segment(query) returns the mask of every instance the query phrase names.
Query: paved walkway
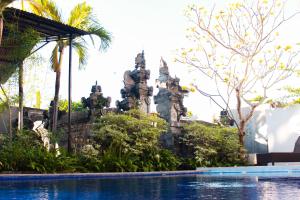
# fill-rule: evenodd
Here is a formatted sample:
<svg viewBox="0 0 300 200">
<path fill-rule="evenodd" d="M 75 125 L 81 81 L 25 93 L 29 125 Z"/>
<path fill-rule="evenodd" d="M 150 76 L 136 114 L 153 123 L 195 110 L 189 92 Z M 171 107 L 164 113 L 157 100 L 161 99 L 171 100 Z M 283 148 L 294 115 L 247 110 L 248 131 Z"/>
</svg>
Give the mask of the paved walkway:
<svg viewBox="0 0 300 200">
<path fill-rule="evenodd" d="M 171 176 L 194 175 L 212 175 L 216 176 L 223 175 L 237 176 L 238 175 L 255 176 L 259 175 L 260 176 L 266 175 L 267 177 L 271 173 L 274 175 L 293 175 L 300 176 L 300 165 L 294 165 L 290 166 L 255 166 L 233 167 L 227 167 L 197 168 L 197 170 L 179 171 L 171 171 L 149 172 L 134 172 L 112 173 L 68 173 L 46 174 L 16 174 L 4 173 L 0 174 L 0 181 L 15 180 L 21 180 L 60 179 L 71 179 L 94 178 L 115 178 L 138 177 L 152 177 Z"/>
<path fill-rule="evenodd" d="M 190 170 L 188 171 L 172 171 L 150 172 L 133 172 L 111 173 L 68 173 L 46 174 L 9 174 L 11 173 L 5 174 L 0 174 L 0 181 L 3 180 L 24 180 L 43 179 L 68 179 L 89 178 L 110 178 L 131 177 L 137 177 L 158 176 L 171 176 L 188 175 L 192 175 L 201 173 L 201 171 L 197 170 Z"/>
</svg>

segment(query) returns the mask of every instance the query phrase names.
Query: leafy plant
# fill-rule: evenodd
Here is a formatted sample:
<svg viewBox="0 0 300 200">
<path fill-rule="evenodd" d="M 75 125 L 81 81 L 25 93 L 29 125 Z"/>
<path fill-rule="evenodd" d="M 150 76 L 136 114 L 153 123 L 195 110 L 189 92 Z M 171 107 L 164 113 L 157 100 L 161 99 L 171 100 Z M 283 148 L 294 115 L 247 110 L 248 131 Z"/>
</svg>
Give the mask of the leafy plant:
<svg viewBox="0 0 300 200">
<path fill-rule="evenodd" d="M 241 146 L 240 146 L 237 134 L 237 130 L 234 128 L 228 128 L 216 126 L 207 126 L 197 123 L 192 123 L 184 127 L 185 134 L 181 138 L 181 144 L 182 142 L 193 156 L 184 160 L 184 164 L 189 165 L 194 168 L 194 167 L 205 166 L 226 166 L 239 165 L 244 164 L 240 151 Z"/>
<path fill-rule="evenodd" d="M 74 111 L 84 111 L 88 109 L 84 108 L 83 104 L 80 102 L 72 102 L 71 110 Z M 66 99 L 62 100 L 59 100 L 58 105 L 60 111 L 68 111 L 68 100 L 64 100 Z"/>
<path fill-rule="evenodd" d="M 25 171 L 43 173 L 65 172 L 86 171 L 81 165 L 79 158 L 73 155 L 69 155 L 61 149 L 59 151 L 61 155 L 57 155 L 57 151 L 55 150 L 48 152 L 46 148 L 42 144 L 41 140 L 34 132 L 30 131 L 24 131 L 17 134 L 13 139 L 12 143 L 6 142 L 4 140 L 4 144 L 0 146 L 0 171 Z"/>
<path fill-rule="evenodd" d="M 142 154 L 144 151 L 155 148 L 158 146 L 160 134 L 166 131 L 167 127 L 165 121 L 153 115 L 147 115 L 137 110 L 132 110 L 124 114 L 109 114 L 98 119 L 95 124 L 93 130 L 95 139 L 101 146 L 104 151 L 110 148 L 117 149 L 120 154 L 129 152 L 138 155 Z"/>
<path fill-rule="evenodd" d="M 148 115 L 136 110 L 132 110 L 123 114 L 109 114 L 97 119 L 93 129 L 95 141 L 101 146 L 101 151 L 100 156 L 102 163 L 102 169 L 105 171 L 142 171 L 165 170 L 175 170 L 179 163 L 178 159 L 170 151 L 161 149 L 159 142 L 159 135 L 167 130 L 167 126 L 166 122 L 155 115 Z"/>
</svg>

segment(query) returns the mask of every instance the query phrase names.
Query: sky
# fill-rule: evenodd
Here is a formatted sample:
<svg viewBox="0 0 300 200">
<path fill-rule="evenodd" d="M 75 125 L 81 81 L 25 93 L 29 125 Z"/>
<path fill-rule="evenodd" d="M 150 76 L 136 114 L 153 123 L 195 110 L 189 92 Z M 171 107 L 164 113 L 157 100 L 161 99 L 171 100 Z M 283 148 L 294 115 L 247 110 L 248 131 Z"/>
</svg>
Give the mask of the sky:
<svg viewBox="0 0 300 200">
<path fill-rule="evenodd" d="M 212 6 L 214 2 L 221 7 L 229 1 L 195 0 L 90 0 L 85 1 L 92 6 L 97 17 L 105 29 L 112 33 L 113 39 L 110 48 L 105 52 L 100 52 L 91 45 L 89 48 L 89 56 L 88 63 L 84 70 L 77 70 L 78 63 L 75 56 L 73 60 L 73 83 L 72 100 L 79 101 L 81 97 L 88 97 L 92 86 L 96 81 L 101 85 L 104 96 L 108 96 L 112 97 L 111 107 L 115 107 L 115 100 L 121 100 L 121 96 L 120 91 L 123 87 L 123 75 L 125 71 L 134 69 L 134 61 L 137 54 L 144 50 L 146 62 L 146 68 L 151 70 L 150 80 L 147 83 L 155 88 L 155 81 L 158 76 L 160 61 L 161 56 L 168 64 L 171 75 L 181 78 L 181 85 L 189 85 L 191 82 L 191 77 L 195 77 L 195 74 L 190 74 L 187 67 L 182 64 L 174 62 L 175 54 L 176 49 L 187 47 L 186 30 L 188 23 L 183 13 L 187 5 L 194 3 L 201 3 L 207 6 Z M 215 104 L 205 97 L 197 93 L 191 93 L 184 100 L 184 105 L 200 120 L 212 121 L 213 117 L 217 117 L 220 110 Z M 41 90 L 43 105 L 47 106 L 54 93 L 54 79 L 55 75 L 48 66 L 42 70 L 35 70 L 36 78 L 41 81 L 40 88 L 35 89 L 30 86 L 30 90 Z M 283 29 L 282 40 L 293 41 L 299 34 L 298 26 L 299 27 L 300 20 L 299 16 L 289 22 Z M 66 56 L 64 60 L 64 64 L 61 81 L 61 98 L 67 99 L 67 91 L 68 57 Z M 75 4 L 82 2 L 82 0 L 57 1 L 55 3 L 60 7 L 65 18 Z M 199 75 L 197 80 L 204 91 L 209 91 L 211 86 Z M 288 9 L 300 8 L 300 4 L 299 0 L 288 0 Z M 47 56 L 51 50 L 51 45 L 40 52 L 47 61 Z M 151 111 L 155 112 L 155 106 L 152 102 Z M 154 96 L 159 92 L 155 89 Z"/>
</svg>

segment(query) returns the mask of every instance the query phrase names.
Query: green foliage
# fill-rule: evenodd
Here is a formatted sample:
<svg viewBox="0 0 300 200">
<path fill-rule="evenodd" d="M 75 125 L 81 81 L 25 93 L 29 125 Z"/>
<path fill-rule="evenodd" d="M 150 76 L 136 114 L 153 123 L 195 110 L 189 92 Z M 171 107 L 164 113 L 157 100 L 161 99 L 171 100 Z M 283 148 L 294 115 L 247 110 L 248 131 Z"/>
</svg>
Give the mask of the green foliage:
<svg viewBox="0 0 300 200">
<path fill-rule="evenodd" d="M 180 139 L 185 149 L 190 152 L 191 157 L 187 157 L 180 159 L 174 155 L 171 151 L 161 148 L 159 142 L 160 134 L 167 130 L 166 122 L 155 115 L 146 115 L 137 110 L 133 110 L 123 114 L 109 114 L 97 119 L 93 128 L 94 140 L 91 144 L 86 145 L 76 154 L 69 154 L 63 149 L 59 149 L 59 153 L 53 149 L 49 151 L 43 147 L 41 140 L 33 131 L 24 131 L 15 135 L 11 144 L 7 138 L 0 135 L 0 171 L 19 171 L 45 173 L 68 172 L 121 172 L 154 171 L 172 170 L 181 169 L 194 169 L 200 166 L 221 166 L 240 165 L 245 163 L 240 158 L 239 149 L 240 147 L 235 129 L 215 126 L 206 126 L 195 122 L 184 127 L 185 134 Z"/>
<path fill-rule="evenodd" d="M 1 100 L 0 103 L 0 113 L 7 109 L 7 101 L 2 101 L 2 99 L 0 99 Z"/>
<path fill-rule="evenodd" d="M 5 52 L 5 59 L 10 61 L 9 63 L 1 64 L 0 67 L 1 74 L 0 75 L 0 83 L 2 84 L 6 82 L 12 75 L 16 70 L 20 63 L 24 61 L 24 59 L 28 57 L 29 56 L 31 51 L 38 42 L 39 42 L 40 38 L 37 32 L 31 29 L 28 29 L 23 32 L 19 32 L 17 27 L 11 24 L 7 26 L 8 28 L 8 33 L 7 37 L 3 38 L 2 42 L 1 47 Z"/>
<path fill-rule="evenodd" d="M 3 145 L 0 146 L 0 171 L 33 171 L 41 173 L 67 172 L 83 171 L 79 163 L 78 158 L 72 156 L 68 156 L 62 149 L 59 156 L 56 151 L 52 151 L 48 152 L 43 146 L 41 142 L 36 133 L 29 131 L 24 131 L 16 135 L 13 139 L 12 143 L 9 143 L 7 138 Z"/>
<path fill-rule="evenodd" d="M 239 152 L 240 148 L 237 131 L 235 128 L 226 128 L 217 126 L 213 127 L 206 126 L 198 123 L 193 123 L 188 125 L 184 128 L 186 133 L 184 135 L 181 139 L 181 141 L 190 151 L 194 156 L 186 160 L 185 159 L 185 164 L 189 165 L 194 168 L 194 167 L 205 166 L 222 166 L 239 165 L 244 164 L 244 161 L 240 159 L 241 157 Z"/>
<path fill-rule="evenodd" d="M 35 0 L 32 4 L 30 1 L 30 6 L 32 11 L 36 14 L 68 25 L 80 29 L 84 30 L 91 33 L 90 38 L 93 44 L 94 44 L 93 36 L 95 36 L 102 41 L 101 42 L 100 49 L 104 50 L 108 48 L 111 42 L 111 34 L 106 30 L 102 27 L 98 20 L 95 16 L 93 12 L 93 8 L 85 2 L 80 3 L 75 6 L 71 11 L 67 21 L 64 22 L 61 12 L 56 5 L 55 1 L 51 0 Z M 79 57 L 79 69 L 86 65 L 87 61 L 87 45 L 86 41 L 82 38 L 78 37 L 73 42 L 73 46 Z M 60 66 L 60 59 L 58 59 L 59 50 L 59 46 L 63 49 L 69 45 L 69 43 L 65 41 L 59 41 L 55 47 L 52 52 L 52 55 L 50 60 L 54 71 L 57 71 Z"/>
<path fill-rule="evenodd" d="M 123 114 L 109 114 L 105 116 L 98 119 L 95 124 L 94 128 L 94 132 L 96 141 L 100 143 L 104 151 L 110 148 L 117 149 L 120 153 L 120 154 L 129 152 L 138 155 L 142 154 L 146 150 L 152 149 L 158 146 L 158 140 L 161 133 L 166 132 L 167 128 L 166 122 L 154 115 L 147 115 L 137 110 L 132 110 L 127 113 Z"/>
<path fill-rule="evenodd" d="M 80 102 L 72 102 L 72 111 L 84 111 L 88 109 L 84 108 L 82 103 Z M 68 111 L 68 100 L 59 100 L 58 106 L 60 111 Z"/>
<path fill-rule="evenodd" d="M 103 170 L 106 171 L 142 171 L 165 170 L 169 170 L 176 169 L 179 163 L 176 157 L 170 152 L 166 150 L 162 150 L 159 146 L 159 135 L 167 130 L 167 126 L 166 122 L 155 115 L 147 115 L 137 110 L 132 110 L 124 114 L 109 114 L 97 120 L 93 129 L 94 131 L 96 142 L 101 145 L 101 155 Z"/>
<path fill-rule="evenodd" d="M 16 135 L 11 144 L 7 139 L 0 138 L 0 171 L 26 171 L 44 173 L 67 172 L 126 172 L 164 170 L 175 170 L 180 163 L 175 155 L 169 151 L 160 148 L 158 139 L 161 132 L 165 131 L 167 127 L 165 121 L 153 115 L 146 115 L 138 111 L 131 111 L 125 114 L 111 114 L 101 118 L 96 122 L 94 130 L 95 134 L 95 140 L 100 144 L 88 145 L 84 146 L 81 151 L 76 154 L 67 154 L 63 149 L 59 149 L 59 155 L 55 149 L 49 152 L 44 148 L 40 139 L 34 132 L 25 131 Z"/>
</svg>

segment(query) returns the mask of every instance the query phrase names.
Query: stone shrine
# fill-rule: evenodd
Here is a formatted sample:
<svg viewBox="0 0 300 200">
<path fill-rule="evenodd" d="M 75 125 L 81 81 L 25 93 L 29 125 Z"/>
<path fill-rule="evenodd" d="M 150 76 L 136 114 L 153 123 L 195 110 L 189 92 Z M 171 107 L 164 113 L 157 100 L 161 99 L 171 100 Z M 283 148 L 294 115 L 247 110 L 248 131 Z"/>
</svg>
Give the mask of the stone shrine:
<svg viewBox="0 0 300 200">
<path fill-rule="evenodd" d="M 157 87 L 159 90 L 158 94 L 154 98 L 154 102 L 157 106 L 156 107 L 158 114 L 169 123 L 171 127 L 178 127 L 180 120 L 181 116 L 186 116 L 187 109 L 184 107 L 183 102 L 184 96 L 189 92 L 183 89 L 179 84 L 180 79 L 176 77 L 174 79 L 170 76 L 168 67 L 166 62 L 161 58 L 161 64 L 159 70 L 159 77 L 156 81 Z"/>
<path fill-rule="evenodd" d="M 124 87 L 125 88 L 121 89 L 121 93 L 123 100 L 121 101 L 116 101 L 116 105 L 118 110 L 121 111 L 126 111 L 134 108 L 138 108 L 142 111 L 146 113 L 150 113 L 150 104 L 151 102 L 150 97 L 152 96 L 153 92 L 153 87 L 148 87 L 147 84 L 147 80 L 149 80 L 150 76 L 150 70 L 146 70 L 146 65 L 144 55 L 144 51 L 141 53 L 137 54 L 137 57 L 135 59 L 135 69 L 132 71 L 129 70 L 124 73 Z"/>
<path fill-rule="evenodd" d="M 97 80 L 96 83 L 93 87 L 92 85 L 92 87 L 90 95 L 91 96 L 87 98 L 83 97 L 82 96 L 81 101 L 82 103 L 84 108 L 89 108 L 89 118 L 90 116 L 93 120 L 95 116 L 99 116 L 104 114 L 103 113 L 104 108 L 109 108 L 110 106 L 111 101 L 111 97 L 103 97 L 101 86 L 97 84 Z"/>
</svg>

